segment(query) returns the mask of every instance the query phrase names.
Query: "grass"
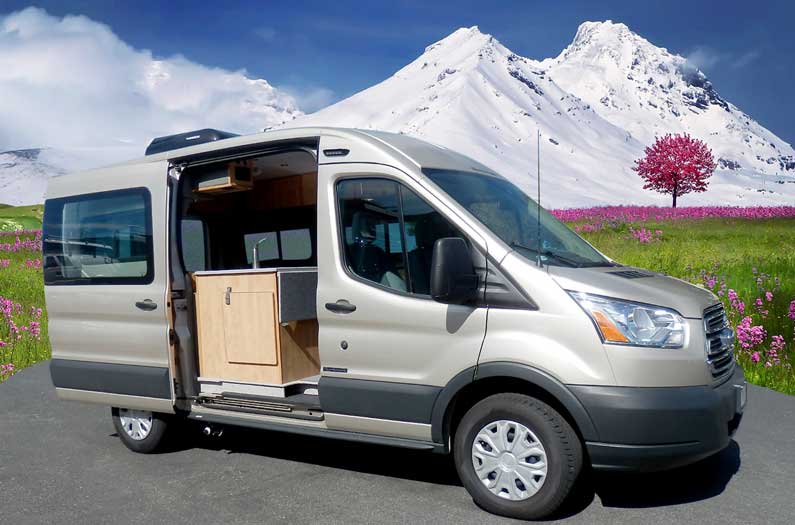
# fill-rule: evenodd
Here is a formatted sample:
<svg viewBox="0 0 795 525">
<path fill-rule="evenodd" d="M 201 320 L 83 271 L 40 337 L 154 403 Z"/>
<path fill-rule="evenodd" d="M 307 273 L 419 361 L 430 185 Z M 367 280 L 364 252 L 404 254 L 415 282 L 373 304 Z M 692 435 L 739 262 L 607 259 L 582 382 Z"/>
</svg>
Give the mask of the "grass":
<svg viewBox="0 0 795 525">
<path fill-rule="evenodd" d="M 706 219 L 651 220 L 631 223 L 618 221 L 603 223 L 598 230 L 580 233 L 605 254 L 622 263 L 658 271 L 699 284 L 714 279 L 716 292 L 720 292 L 732 320 L 737 325 L 745 315 L 751 317 L 752 325 L 764 327 L 766 334 L 763 340 L 744 350 L 738 343 L 738 357 L 750 382 L 795 395 L 795 376 L 789 362 L 795 359 L 795 321 L 786 315 L 795 295 L 795 218 L 759 219 L 711 218 Z M 0 298 L 11 299 L 14 308 L 13 321 L 18 326 L 29 326 L 31 322 L 41 322 L 41 335 L 38 340 L 28 332 L 15 342 L 11 341 L 7 322 L 0 316 L 0 340 L 14 343 L 0 346 L 0 365 L 13 363 L 17 370 L 51 357 L 47 334 L 46 311 L 38 321 L 32 308 L 44 308 L 44 298 L 41 270 L 27 267 L 26 262 L 40 257 L 39 253 L 27 248 L 16 252 L 0 251 L 0 267 L 5 259 L 9 261 L 7 268 L 0 268 Z M 40 228 L 42 206 L 30 206 L 13 208 L 0 205 L 0 229 L 6 224 L 17 224 L 29 229 Z M 770 350 L 775 335 L 781 335 L 786 343 L 777 364 Z M 728 289 L 734 290 L 745 305 L 746 313 L 740 314 L 728 298 Z M 636 232 L 640 228 L 663 233 L 651 235 L 652 242 L 640 242 Z M 16 237 L 0 234 L 0 244 L 14 242 Z M 757 297 L 763 301 L 763 308 L 753 307 Z M 588 223 L 584 220 L 570 223 L 573 228 Z M 773 301 L 767 301 L 764 291 L 773 293 Z M 754 352 L 759 353 L 759 362 L 754 361 Z M 0 381 L 9 376 L 0 372 Z M 770 311 L 766 316 L 761 313 L 762 309 Z"/>
<path fill-rule="evenodd" d="M 43 213 L 43 205 L 17 206 L 18 207 L 2 204 L 0 204 L 0 231 L 28 230 L 41 228 Z"/>
<path fill-rule="evenodd" d="M 27 266 L 33 261 L 40 260 L 40 250 L 25 248 L 14 251 L 3 249 L 16 241 L 17 235 L 4 235 L 0 231 L 0 382 L 10 375 L 7 365 L 11 364 L 17 370 L 49 358 L 51 354 L 47 331 L 47 318 L 44 309 L 44 290 L 41 269 Z M 30 241 L 36 238 L 35 234 L 19 235 L 20 239 Z"/>
<path fill-rule="evenodd" d="M 614 223 L 593 232 L 581 232 L 582 236 L 607 255 L 621 263 L 657 271 L 699 284 L 715 277 L 714 291 L 719 293 L 723 282 L 722 300 L 735 326 L 745 316 L 751 317 L 753 326 L 762 326 L 767 334 L 765 340 L 749 349 L 739 349 L 738 357 L 750 382 L 795 395 L 795 375 L 787 363 L 795 360 L 795 321 L 787 316 L 791 301 L 795 300 L 795 218 L 773 219 L 707 219 L 636 223 Z M 786 343 L 784 357 L 777 366 L 772 359 L 766 359 L 774 335 L 781 335 Z M 630 229 L 662 230 L 659 240 L 643 243 L 633 236 Z M 728 300 L 728 289 L 734 290 L 745 305 L 745 311 L 742 315 Z M 759 352 L 760 362 L 753 362 L 753 351 Z M 757 309 L 752 305 L 761 298 L 763 306 Z M 772 292 L 773 301 L 766 300 L 765 291 Z M 569 225 L 578 227 L 588 221 L 580 221 Z M 768 310 L 764 316 L 760 310 Z"/>
</svg>

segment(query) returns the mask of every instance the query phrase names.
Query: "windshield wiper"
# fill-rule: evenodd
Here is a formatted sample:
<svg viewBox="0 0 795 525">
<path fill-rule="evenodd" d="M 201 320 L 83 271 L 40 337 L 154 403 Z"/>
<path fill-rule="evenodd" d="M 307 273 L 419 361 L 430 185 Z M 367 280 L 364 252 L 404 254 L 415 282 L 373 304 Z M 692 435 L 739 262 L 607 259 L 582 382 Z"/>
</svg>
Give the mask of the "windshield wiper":
<svg viewBox="0 0 795 525">
<path fill-rule="evenodd" d="M 511 242 L 510 246 L 513 248 L 517 248 L 529 251 L 550 258 L 552 258 L 576 268 L 582 267 L 582 263 L 579 262 L 556 253 L 549 250 L 540 250 L 515 242 Z"/>
</svg>

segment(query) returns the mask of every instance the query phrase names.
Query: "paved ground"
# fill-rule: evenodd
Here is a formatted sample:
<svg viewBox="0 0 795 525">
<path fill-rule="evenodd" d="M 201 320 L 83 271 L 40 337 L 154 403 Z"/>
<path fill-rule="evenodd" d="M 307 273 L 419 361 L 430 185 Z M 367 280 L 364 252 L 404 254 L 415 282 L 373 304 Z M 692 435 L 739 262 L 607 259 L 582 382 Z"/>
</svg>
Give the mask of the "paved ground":
<svg viewBox="0 0 795 525">
<path fill-rule="evenodd" d="M 0 386 L 0 521 L 7 523 L 251 523 L 274 522 L 305 523 L 457 523 L 509 522 L 490 516 L 476 507 L 458 481 L 450 459 L 432 454 L 257 431 L 231 431 L 220 439 L 187 441 L 183 450 L 148 456 L 129 453 L 115 436 L 108 408 L 56 401 L 46 363 L 23 371 Z M 721 454 L 685 469 L 654 475 L 592 475 L 577 498 L 558 518 L 567 523 L 721 523 L 793 523 L 795 517 L 795 398 L 751 386 L 746 417 L 732 445 Z"/>
</svg>

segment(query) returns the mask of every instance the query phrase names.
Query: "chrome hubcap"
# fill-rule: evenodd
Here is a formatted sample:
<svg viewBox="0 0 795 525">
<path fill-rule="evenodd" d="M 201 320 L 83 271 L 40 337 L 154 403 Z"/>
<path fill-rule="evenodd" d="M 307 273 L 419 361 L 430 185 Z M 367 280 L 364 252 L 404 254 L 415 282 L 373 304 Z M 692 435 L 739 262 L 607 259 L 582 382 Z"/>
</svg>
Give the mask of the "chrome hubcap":
<svg viewBox="0 0 795 525">
<path fill-rule="evenodd" d="M 151 412 L 147 411 L 124 409 L 119 409 L 119 416 L 122 428 L 129 437 L 136 441 L 145 439 L 151 432 L 153 421 L 153 417 Z"/>
<path fill-rule="evenodd" d="M 541 442 L 531 430 L 522 424 L 508 420 L 499 420 L 486 425 L 477 433 L 472 446 L 472 460 L 475 471 L 482 483 L 496 496 L 513 501 L 520 501 L 530 498 L 540 490 L 546 478 L 548 469 L 546 452 Z"/>
</svg>

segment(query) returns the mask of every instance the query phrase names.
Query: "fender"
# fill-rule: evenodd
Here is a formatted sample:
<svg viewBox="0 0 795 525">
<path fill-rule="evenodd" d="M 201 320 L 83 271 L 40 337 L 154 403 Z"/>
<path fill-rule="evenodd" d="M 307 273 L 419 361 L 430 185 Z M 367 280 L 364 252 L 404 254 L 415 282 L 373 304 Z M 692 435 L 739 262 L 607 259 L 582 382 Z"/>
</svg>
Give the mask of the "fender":
<svg viewBox="0 0 795 525">
<path fill-rule="evenodd" d="M 467 386 L 479 380 L 491 377 L 508 377 L 523 380 L 545 391 L 559 402 L 570 414 L 583 438 L 588 441 L 598 441 L 598 434 L 592 420 L 583 406 L 571 391 L 562 383 L 547 373 L 527 365 L 510 362 L 489 362 L 465 369 L 450 380 L 438 395 L 433 407 L 431 419 L 433 441 L 437 443 L 445 443 L 445 421 L 450 407 L 457 394 Z"/>
</svg>

